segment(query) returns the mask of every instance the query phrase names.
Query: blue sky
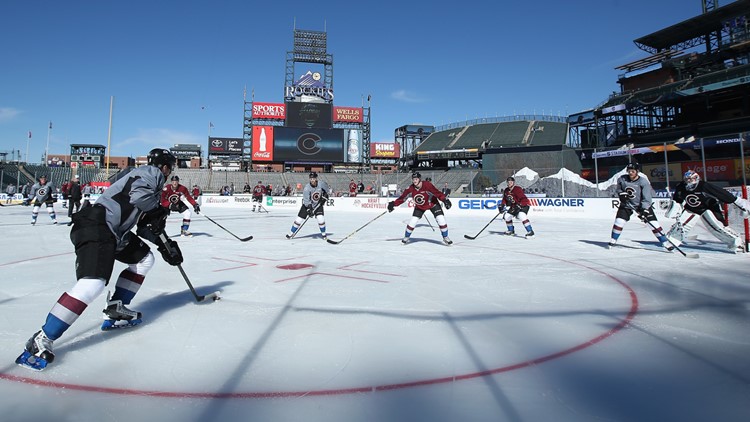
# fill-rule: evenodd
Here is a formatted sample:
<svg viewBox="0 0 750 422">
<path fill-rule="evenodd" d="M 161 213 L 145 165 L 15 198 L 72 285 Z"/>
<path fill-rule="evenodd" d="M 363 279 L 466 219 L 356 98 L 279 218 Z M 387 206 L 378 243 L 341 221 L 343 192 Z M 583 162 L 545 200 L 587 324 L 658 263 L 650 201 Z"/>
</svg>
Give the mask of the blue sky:
<svg viewBox="0 0 750 422">
<path fill-rule="evenodd" d="M 243 87 L 260 102 L 283 102 L 286 51 L 292 50 L 293 28 L 328 32 L 328 52 L 333 55 L 336 106 L 361 106 L 363 97 L 372 96 L 372 141 L 392 143 L 394 129 L 405 124 L 440 125 L 474 118 L 529 113 L 564 115 L 596 106 L 618 87 L 616 66 L 648 56 L 634 45 L 632 40 L 701 13 L 701 0 L 690 0 L 468 1 L 450 3 L 449 8 L 437 2 L 387 0 L 376 2 L 330 1 L 309 2 L 205 1 L 126 1 L 84 0 L 67 2 L 42 0 L 4 2 L 0 28 L 3 45 L 0 66 L 0 153 L 18 150 L 25 158 L 28 132 L 33 132 L 28 151 L 32 162 L 40 162 L 47 142 L 49 120 L 54 123 L 49 135 L 49 154 L 66 154 L 71 143 L 107 144 L 110 97 L 115 96 L 110 155 L 143 156 L 150 148 L 185 143 L 207 144 L 209 122 L 213 122 L 212 136 L 242 137 Z M 296 78 L 306 71 L 305 64 L 296 64 Z"/>
</svg>

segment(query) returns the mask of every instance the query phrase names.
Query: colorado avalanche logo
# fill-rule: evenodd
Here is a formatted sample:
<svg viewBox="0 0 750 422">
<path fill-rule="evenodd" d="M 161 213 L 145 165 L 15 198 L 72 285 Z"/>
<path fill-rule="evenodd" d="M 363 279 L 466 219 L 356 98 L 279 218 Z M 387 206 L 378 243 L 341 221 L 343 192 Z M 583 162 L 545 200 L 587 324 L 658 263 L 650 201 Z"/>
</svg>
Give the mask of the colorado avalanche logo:
<svg viewBox="0 0 750 422">
<path fill-rule="evenodd" d="M 632 187 L 627 187 L 624 191 L 624 193 L 626 193 L 628 198 L 633 199 L 631 198 L 635 198 L 635 189 Z"/>
<path fill-rule="evenodd" d="M 322 149 L 318 144 L 321 140 L 320 136 L 314 133 L 305 133 L 298 138 L 297 143 L 297 148 L 302 154 L 309 155 L 314 155 L 320 152 Z"/>
<path fill-rule="evenodd" d="M 168 196 L 168 200 L 170 203 L 171 204 L 176 204 L 180 202 L 180 195 L 178 194 L 172 194 Z"/>
<path fill-rule="evenodd" d="M 47 188 L 49 187 L 41 187 L 37 192 L 39 196 L 43 197 L 47 195 L 49 189 Z"/>
<path fill-rule="evenodd" d="M 317 202 L 320 201 L 321 197 L 321 193 L 320 191 L 316 191 L 312 193 L 311 198 L 313 202 Z"/>
<path fill-rule="evenodd" d="M 701 207 L 702 203 L 702 201 L 699 195 L 691 194 L 690 194 L 686 196 L 685 201 L 685 205 L 689 207 L 697 208 Z"/>
<path fill-rule="evenodd" d="M 427 197 L 426 195 L 422 193 L 419 193 L 413 197 L 413 200 L 415 204 L 419 206 L 425 204 L 427 201 Z"/>
</svg>

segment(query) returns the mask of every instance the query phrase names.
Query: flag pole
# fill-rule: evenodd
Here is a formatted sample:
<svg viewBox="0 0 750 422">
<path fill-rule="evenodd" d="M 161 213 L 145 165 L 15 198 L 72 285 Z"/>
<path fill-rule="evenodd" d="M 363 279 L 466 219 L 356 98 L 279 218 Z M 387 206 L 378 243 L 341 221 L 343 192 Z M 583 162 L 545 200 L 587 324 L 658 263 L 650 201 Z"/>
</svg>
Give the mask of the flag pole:
<svg viewBox="0 0 750 422">
<path fill-rule="evenodd" d="M 47 136 L 47 140 L 45 150 L 45 161 L 44 165 L 48 167 L 49 166 L 48 159 L 48 153 L 50 136 L 52 128 L 52 123 L 50 120 L 49 124 Z"/>
<path fill-rule="evenodd" d="M 113 108 L 114 96 L 111 96 L 110 100 L 109 121 L 108 130 L 107 143 L 106 166 L 105 165 L 106 173 L 106 178 L 109 179 L 109 173 L 110 151 L 111 136 L 112 128 L 113 112 Z"/>
<path fill-rule="evenodd" d="M 26 160 L 26 164 L 30 163 L 29 162 L 29 157 L 28 159 L 29 151 L 29 143 L 32 137 L 32 132 L 30 131 L 28 132 L 27 145 L 25 158 Z"/>
</svg>

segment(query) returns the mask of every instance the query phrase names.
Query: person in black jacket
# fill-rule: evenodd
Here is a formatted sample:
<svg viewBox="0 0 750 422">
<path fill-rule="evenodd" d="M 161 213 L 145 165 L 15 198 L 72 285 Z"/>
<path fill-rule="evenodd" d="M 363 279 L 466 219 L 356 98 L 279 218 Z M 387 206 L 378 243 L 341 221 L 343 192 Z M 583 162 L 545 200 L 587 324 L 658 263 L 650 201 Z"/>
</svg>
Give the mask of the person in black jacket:
<svg viewBox="0 0 750 422">
<path fill-rule="evenodd" d="M 82 192 L 78 175 L 75 175 L 71 181 L 68 193 L 68 217 L 72 218 L 73 213 L 79 211 L 81 204 Z M 71 225 L 72 221 L 68 224 Z"/>
</svg>

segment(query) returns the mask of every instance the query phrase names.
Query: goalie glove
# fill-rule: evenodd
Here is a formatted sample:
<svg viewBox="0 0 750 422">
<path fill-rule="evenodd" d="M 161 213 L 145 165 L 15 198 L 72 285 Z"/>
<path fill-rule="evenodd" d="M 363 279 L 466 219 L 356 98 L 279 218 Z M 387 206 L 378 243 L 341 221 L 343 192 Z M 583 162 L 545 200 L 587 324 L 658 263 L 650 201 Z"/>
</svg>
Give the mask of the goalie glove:
<svg viewBox="0 0 750 422">
<path fill-rule="evenodd" d="M 665 216 L 667 218 L 679 218 L 679 217 L 683 210 L 683 208 L 681 204 L 675 201 L 670 201 L 670 202 L 666 211 Z"/>
<path fill-rule="evenodd" d="M 747 218 L 750 217 L 750 201 L 740 197 L 733 203 L 738 206 L 741 210 L 741 214 L 743 218 Z"/>
</svg>

